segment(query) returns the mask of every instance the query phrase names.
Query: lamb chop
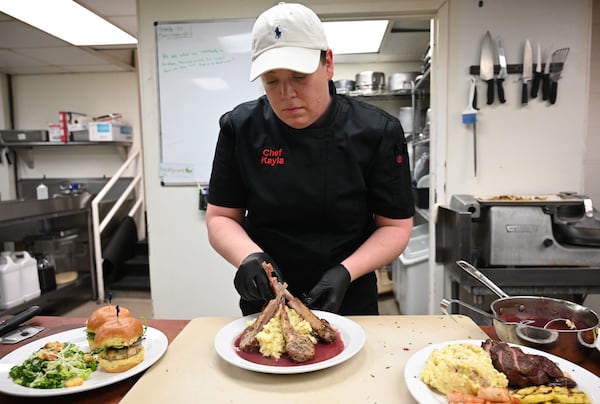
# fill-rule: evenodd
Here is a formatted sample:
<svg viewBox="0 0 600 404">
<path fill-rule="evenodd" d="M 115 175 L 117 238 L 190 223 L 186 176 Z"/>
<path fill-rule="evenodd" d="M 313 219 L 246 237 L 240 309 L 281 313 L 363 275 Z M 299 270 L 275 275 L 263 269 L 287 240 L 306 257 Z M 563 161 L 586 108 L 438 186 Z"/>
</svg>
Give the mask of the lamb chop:
<svg viewBox="0 0 600 404">
<path fill-rule="evenodd" d="M 298 333 L 293 327 L 289 319 L 283 298 L 280 303 L 280 316 L 281 326 L 285 342 L 285 347 L 288 355 L 294 362 L 304 362 L 315 357 L 315 347 L 309 336 Z"/>
<path fill-rule="evenodd" d="M 493 366 L 499 371 L 506 375 L 511 386 L 522 387 L 534 385 L 556 385 L 571 388 L 576 387 L 576 382 L 564 375 L 561 369 L 552 361 L 545 356 L 529 354 L 524 353 L 520 348 L 510 345 L 504 342 L 495 341 L 488 339 L 482 343 L 482 347 L 491 357 Z"/>
<path fill-rule="evenodd" d="M 318 318 L 303 302 L 292 295 L 286 288 L 282 290 L 283 295 L 287 301 L 288 306 L 296 311 L 302 318 L 308 322 L 315 333 L 324 343 L 331 343 L 335 341 L 337 337 L 336 332 L 326 320 Z M 269 263 L 263 262 L 263 267 L 267 273 L 271 283 L 271 287 L 276 295 L 281 289 L 279 286 L 280 284 L 277 278 L 272 275 L 273 269 L 272 265 Z"/>
<path fill-rule="evenodd" d="M 240 338 L 239 347 L 242 351 L 251 352 L 259 350 L 259 343 L 255 336 L 261 332 L 263 328 L 276 314 L 283 299 L 281 292 L 280 292 L 271 300 L 270 300 L 253 323 L 247 326 L 242 333 Z"/>
</svg>

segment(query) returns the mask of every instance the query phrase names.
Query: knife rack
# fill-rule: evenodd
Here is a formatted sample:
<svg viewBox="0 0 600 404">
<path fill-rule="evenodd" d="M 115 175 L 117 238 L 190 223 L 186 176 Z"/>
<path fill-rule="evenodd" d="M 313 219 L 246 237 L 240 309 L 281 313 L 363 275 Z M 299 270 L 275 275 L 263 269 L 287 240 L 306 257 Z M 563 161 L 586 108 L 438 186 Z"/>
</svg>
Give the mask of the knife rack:
<svg viewBox="0 0 600 404">
<path fill-rule="evenodd" d="M 523 74 L 523 64 L 507 64 L 507 74 Z M 471 65 L 469 68 L 469 73 L 472 75 L 480 75 L 480 69 L 479 65 Z M 550 71 L 557 71 L 562 70 L 563 63 L 550 63 Z M 494 74 L 497 75 L 500 70 L 500 65 L 494 65 Z M 535 72 L 537 64 L 533 64 L 532 70 Z M 545 64 L 542 64 L 542 71 L 544 70 Z"/>
</svg>

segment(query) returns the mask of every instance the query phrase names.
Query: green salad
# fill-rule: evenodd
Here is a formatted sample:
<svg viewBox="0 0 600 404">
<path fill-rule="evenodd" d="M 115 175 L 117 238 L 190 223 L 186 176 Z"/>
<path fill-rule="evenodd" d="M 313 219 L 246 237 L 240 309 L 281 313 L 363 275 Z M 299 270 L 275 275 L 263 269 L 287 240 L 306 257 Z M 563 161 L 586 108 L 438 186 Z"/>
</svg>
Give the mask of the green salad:
<svg viewBox="0 0 600 404">
<path fill-rule="evenodd" d="M 76 386 L 81 384 L 89 377 L 91 373 L 97 369 L 98 363 L 95 356 L 84 352 L 76 345 L 72 343 L 51 342 L 33 353 L 20 365 L 16 365 L 11 368 L 9 374 L 14 383 L 28 387 L 34 388 L 47 389 Z"/>
</svg>

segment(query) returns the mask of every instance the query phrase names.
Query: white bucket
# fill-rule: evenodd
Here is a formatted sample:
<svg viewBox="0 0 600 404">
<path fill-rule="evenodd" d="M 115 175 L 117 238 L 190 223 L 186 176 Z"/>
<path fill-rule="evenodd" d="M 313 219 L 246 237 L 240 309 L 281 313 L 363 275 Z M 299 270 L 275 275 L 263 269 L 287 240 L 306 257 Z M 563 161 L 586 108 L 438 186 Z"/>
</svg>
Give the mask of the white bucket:
<svg viewBox="0 0 600 404">
<path fill-rule="evenodd" d="M 24 299 L 22 294 L 20 269 L 19 265 L 14 262 L 11 256 L 11 252 L 7 251 L 0 254 L 0 309 L 8 309 L 24 302 Z"/>
<path fill-rule="evenodd" d="M 37 260 L 30 255 L 27 251 L 13 252 L 14 261 L 19 267 L 21 282 L 21 293 L 25 301 L 28 301 L 40 296 L 41 293 L 37 268 Z"/>
<path fill-rule="evenodd" d="M 398 118 L 400 121 L 405 134 L 409 134 L 413 133 L 413 107 L 400 107 Z"/>
</svg>

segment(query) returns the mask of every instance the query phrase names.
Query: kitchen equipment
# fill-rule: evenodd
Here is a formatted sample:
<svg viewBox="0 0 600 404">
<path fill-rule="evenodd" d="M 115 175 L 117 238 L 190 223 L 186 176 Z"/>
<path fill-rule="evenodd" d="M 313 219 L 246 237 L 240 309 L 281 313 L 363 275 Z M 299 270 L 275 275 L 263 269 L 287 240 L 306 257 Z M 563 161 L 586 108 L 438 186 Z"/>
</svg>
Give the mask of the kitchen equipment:
<svg viewBox="0 0 600 404">
<path fill-rule="evenodd" d="M 435 262 L 442 265 L 449 281 L 449 288 L 452 298 L 468 298 L 480 304 L 489 297 L 489 291 L 455 265 L 457 260 L 465 260 L 471 262 L 483 273 L 511 295 L 540 295 L 564 298 L 582 304 L 588 294 L 600 294 L 600 217 L 586 196 L 562 192 L 554 194 L 521 195 L 517 194 L 477 195 L 453 194 L 448 204 L 438 205 L 436 215 L 436 245 Z M 592 217 L 588 216 L 591 209 Z"/>
<path fill-rule="evenodd" d="M 364 71 L 357 74 L 355 79 L 356 85 L 356 89 L 362 92 L 367 94 L 371 93 L 375 93 L 383 91 L 385 87 L 385 75 L 383 72 L 371 71 Z"/>
<path fill-rule="evenodd" d="M 537 44 L 536 59 L 536 67 L 535 72 L 533 76 L 531 91 L 531 98 L 536 98 L 538 91 L 542 75 L 541 49 L 540 43 Z"/>
<path fill-rule="evenodd" d="M 414 87 L 420 72 L 400 72 L 391 74 L 388 80 L 388 90 L 392 92 L 399 93 L 410 93 Z"/>
<path fill-rule="evenodd" d="M 356 82 L 353 80 L 342 79 L 340 80 L 336 80 L 334 83 L 336 90 L 337 94 L 347 94 L 350 92 L 355 90 L 356 86 Z"/>
<path fill-rule="evenodd" d="M 591 202 L 587 196 L 565 193 L 542 195 L 509 195 L 489 196 L 453 195 L 449 206 L 441 208 L 449 213 L 448 221 L 453 222 L 452 216 L 464 215 L 464 222 L 452 229 L 454 236 L 463 231 L 466 237 L 472 238 L 459 254 L 477 261 L 477 266 L 492 267 L 504 266 L 517 267 L 553 267 L 558 272 L 558 267 L 593 267 L 600 264 L 600 213 L 589 206 Z M 594 211 L 592 217 L 586 215 L 590 210 Z M 448 231 L 441 226 L 440 231 Z M 579 242 L 584 238 L 584 243 Z"/>
<path fill-rule="evenodd" d="M 413 117 L 414 111 L 413 107 L 400 107 L 399 110 L 398 119 L 399 119 L 405 134 L 405 135 L 413 133 Z"/>
<path fill-rule="evenodd" d="M 565 61 L 569 52 L 569 48 L 562 48 L 553 52 L 552 57 L 552 61 L 550 66 L 550 70 L 549 77 L 550 75 L 551 84 L 549 100 L 551 104 L 555 104 L 557 96 L 558 81 L 560 78 L 562 70 L 563 70 Z"/>
<path fill-rule="evenodd" d="M 474 175 L 477 176 L 477 160 L 476 137 L 476 128 L 477 110 L 473 106 L 473 101 L 475 93 L 475 80 L 472 76 L 470 80 L 471 81 L 469 95 L 469 101 L 467 107 L 462 114 L 462 120 L 463 124 L 473 124 L 473 153 L 474 171 Z"/>
<path fill-rule="evenodd" d="M 87 239 L 86 241 L 78 228 L 68 228 L 49 232 L 28 239 L 28 242 L 33 242 L 32 251 L 35 255 L 44 254 L 53 256 L 55 264 L 55 270 L 57 273 L 75 270 L 83 270 L 89 263 L 89 252 L 87 246 Z"/>
<path fill-rule="evenodd" d="M 9 129 L 5 130 L 0 130 L 0 140 L 5 143 L 18 142 L 46 142 L 48 139 L 48 130 L 39 130 L 35 129 L 31 130 L 15 129 Z"/>
<path fill-rule="evenodd" d="M 544 100 L 548 100 L 550 96 L 550 81 L 549 74 L 551 62 L 552 54 L 551 52 L 548 52 L 545 63 L 542 75 L 542 99 Z"/>
<path fill-rule="evenodd" d="M 12 317 L 0 323 L 0 337 L 15 329 L 19 327 L 19 325 L 26 321 L 27 321 L 36 315 L 41 312 L 40 306 L 34 305 L 25 310 L 20 312 L 16 314 Z"/>
<path fill-rule="evenodd" d="M 483 81 L 487 82 L 487 104 L 489 105 L 493 103 L 494 97 L 494 52 L 492 40 L 490 32 L 487 31 L 482 43 L 480 58 L 480 76 Z"/>
<path fill-rule="evenodd" d="M 496 43 L 496 48 L 498 55 L 499 62 L 500 68 L 498 75 L 496 76 L 497 90 L 498 94 L 498 98 L 501 103 L 505 103 L 505 95 L 503 85 L 503 83 L 508 74 L 507 71 L 507 63 L 501 39 L 498 36 Z"/>
<path fill-rule="evenodd" d="M 56 279 L 56 275 L 54 263 L 52 256 L 36 255 L 37 264 L 37 268 L 40 287 L 41 294 L 43 294 L 56 289 L 57 288 Z"/>
<path fill-rule="evenodd" d="M 524 345 L 545 351 L 564 358 L 576 363 L 583 361 L 596 346 L 600 321 L 599 317 L 593 310 L 566 300 L 545 297 L 527 296 L 510 296 L 472 265 L 464 260 L 460 260 L 456 262 L 459 267 L 500 297 L 491 303 L 491 314 L 455 299 L 442 299 L 440 304 L 442 311 L 448 314 L 448 308 L 451 303 L 459 304 L 492 319 L 494 328 L 500 340 L 505 342 Z M 570 353 L 565 352 L 568 346 Z"/>
<path fill-rule="evenodd" d="M 524 46 L 523 61 L 522 84 L 522 93 L 521 100 L 522 104 L 528 103 L 528 83 L 532 78 L 532 51 L 530 41 L 527 39 Z"/>
</svg>

